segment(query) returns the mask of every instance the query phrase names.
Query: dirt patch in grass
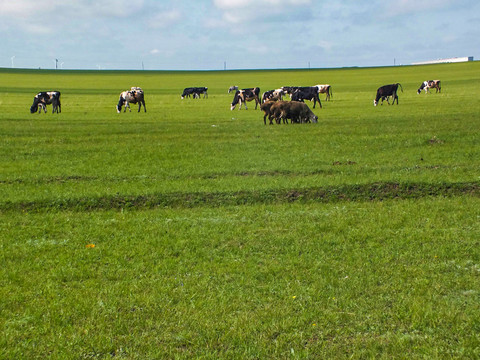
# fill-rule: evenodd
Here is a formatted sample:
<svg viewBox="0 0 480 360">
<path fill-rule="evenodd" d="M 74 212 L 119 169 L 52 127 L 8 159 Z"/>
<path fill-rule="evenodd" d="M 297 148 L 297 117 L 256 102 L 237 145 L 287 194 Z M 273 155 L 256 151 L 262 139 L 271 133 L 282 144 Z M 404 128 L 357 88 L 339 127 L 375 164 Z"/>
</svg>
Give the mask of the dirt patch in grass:
<svg viewBox="0 0 480 360">
<path fill-rule="evenodd" d="M 0 211 L 64 211 L 68 210 L 79 211 L 138 209 L 147 209 L 160 207 L 185 208 L 204 206 L 210 207 L 248 205 L 265 203 L 322 202 L 327 203 L 349 201 L 380 201 L 390 199 L 414 199 L 428 197 L 480 196 L 480 182 L 465 182 L 463 183 L 441 183 L 437 184 L 421 183 L 378 183 L 294 189 L 277 189 L 253 191 L 227 192 L 160 193 L 141 195 L 122 195 L 44 200 L 28 202 L 6 202 L 0 203 Z"/>
</svg>

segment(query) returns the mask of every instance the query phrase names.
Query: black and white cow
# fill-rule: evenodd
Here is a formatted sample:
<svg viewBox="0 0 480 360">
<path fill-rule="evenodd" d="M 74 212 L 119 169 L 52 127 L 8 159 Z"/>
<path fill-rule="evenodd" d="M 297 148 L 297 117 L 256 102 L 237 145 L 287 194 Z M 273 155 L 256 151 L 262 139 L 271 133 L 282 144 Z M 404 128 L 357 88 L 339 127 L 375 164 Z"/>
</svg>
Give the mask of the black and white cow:
<svg viewBox="0 0 480 360">
<path fill-rule="evenodd" d="M 439 80 L 429 80 L 423 82 L 420 87 L 417 91 L 417 94 L 420 94 L 423 89 L 425 92 L 425 93 L 429 92 L 429 89 L 435 88 L 436 90 L 436 92 L 441 92 L 441 81 Z"/>
<path fill-rule="evenodd" d="M 239 110 L 240 110 L 243 103 L 245 104 L 245 109 L 248 110 L 246 103 L 248 101 L 256 100 L 255 101 L 256 105 L 255 108 L 256 110 L 259 103 L 261 104 L 259 97 L 260 92 L 260 88 L 256 87 L 254 88 L 250 88 L 239 90 L 236 91 L 234 98 L 231 104 L 231 110 L 235 109 L 236 105 L 240 103 Z"/>
<path fill-rule="evenodd" d="M 318 89 L 318 93 L 321 94 L 325 93 L 326 95 L 326 101 L 329 101 L 331 96 L 333 97 L 333 95 L 331 85 L 327 84 L 323 84 L 325 85 L 315 85 Z"/>
<path fill-rule="evenodd" d="M 274 89 L 276 90 L 271 90 L 267 91 L 262 94 L 261 102 L 263 103 L 266 101 L 274 101 L 283 100 L 283 96 L 285 95 L 284 91 L 281 89 Z"/>
<path fill-rule="evenodd" d="M 311 87 L 299 87 L 295 90 L 293 91 L 291 99 L 293 101 L 297 101 L 304 102 L 304 100 L 314 101 L 314 103 L 313 107 L 314 109 L 317 101 L 322 109 L 322 105 L 318 95 L 318 88 L 315 86 Z"/>
<path fill-rule="evenodd" d="M 374 101 L 374 106 L 377 106 L 380 99 L 382 100 L 381 106 L 382 104 L 383 106 L 383 101 L 386 99 L 389 104 L 388 97 L 391 96 L 393 97 L 393 104 L 395 104 L 395 99 L 397 102 L 397 106 L 398 104 L 398 94 L 397 96 L 398 87 L 399 85 L 403 93 L 403 88 L 400 83 L 397 83 L 393 84 L 385 85 L 377 89 L 377 92 L 376 97 Z"/>
<path fill-rule="evenodd" d="M 284 86 L 281 89 L 285 94 L 289 94 L 291 99 L 293 92 L 300 88 L 296 86 Z"/>
<path fill-rule="evenodd" d="M 228 92 L 229 93 L 233 91 L 237 91 L 239 89 L 238 86 L 233 85 L 229 87 Z"/>
<path fill-rule="evenodd" d="M 43 109 L 44 113 L 48 112 L 47 111 L 46 106 L 46 104 L 40 101 L 37 105 L 38 113 L 41 113 Z M 31 113 L 33 113 L 36 111 L 32 111 L 33 107 L 33 105 L 30 110 L 31 110 Z"/>
<path fill-rule="evenodd" d="M 128 91 L 124 91 L 120 94 L 119 101 L 116 107 L 117 113 L 121 113 L 122 106 L 125 106 L 124 112 L 126 112 L 127 106 L 131 113 L 130 103 L 134 104 L 139 103 L 138 112 L 140 112 L 143 103 L 144 111 L 145 113 L 146 111 L 143 89 L 139 87 L 133 87 Z"/>
<path fill-rule="evenodd" d="M 61 113 L 61 108 L 60 97 L 61 93 L 58 91 L 49 91 L 47 92 L 39 92 L 34 98 L 34 100 L 30 110 L 31 113 L 35 113 L 38 109 L 40 113 L 42 109 L 46 112 L 46 105 L 52 104 L 52 113 Z"/>
<path fill-rule="evenodd" d="M 200 98 L 200 94 L 204 94 L 204 98 L 209 96 L 208 95 L 207 91 L 209 89 L 206 87 L 189 87 L 184 89 L 182 95 L 181 94 L 181 99 L 187 98 L 191 96 L 194 98 Z"/>
</svg>

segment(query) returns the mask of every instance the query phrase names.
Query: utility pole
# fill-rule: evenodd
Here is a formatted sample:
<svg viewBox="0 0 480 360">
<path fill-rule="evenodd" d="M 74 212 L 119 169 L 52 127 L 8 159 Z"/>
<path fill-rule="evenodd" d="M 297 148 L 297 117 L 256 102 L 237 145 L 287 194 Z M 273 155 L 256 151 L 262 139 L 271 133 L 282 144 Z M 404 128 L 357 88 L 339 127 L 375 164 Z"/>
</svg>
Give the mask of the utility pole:
<svg viewBox="0 0 480 360">
<path fill-rule="evenodd" d="M 12 68 L 14 68 L 14 62 L 15 56 L 12 56 L 11 58 Z"/>
<path fill-rule="evenodd" d="M 57 59 L 55 59 L 55 67 L 56 71 L 58 68 L 58 64 L 59 60 Z"/>
</svg>

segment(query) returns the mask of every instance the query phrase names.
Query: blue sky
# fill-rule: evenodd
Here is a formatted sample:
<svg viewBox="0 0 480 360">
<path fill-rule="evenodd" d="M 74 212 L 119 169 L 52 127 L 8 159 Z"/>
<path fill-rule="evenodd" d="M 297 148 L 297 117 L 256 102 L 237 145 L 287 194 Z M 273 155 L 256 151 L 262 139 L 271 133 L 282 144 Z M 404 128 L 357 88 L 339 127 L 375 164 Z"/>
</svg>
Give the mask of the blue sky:
<svg viewBox="0 0 480 360">
<path fill-rule="evenodd" d="M 399 0 L 395 1 L 323 0 L 164 0 L 50 0 L 43 2 L 28 0 L 0 0 L 0 26 L 1 36 L 0 67 L 39 68 L 55 68 L 55 59 L 59 59 L 58 68 L 68 69 L 142 69 L 142 63 L 145 70 L 221 70 L 226 62 L 227 69 L 284 68 L 366 66 L 380 66 L 404 64 L 441 58 L 474 56 L 477 61 L 480 57 L 480 0 Z"/>
</svg>

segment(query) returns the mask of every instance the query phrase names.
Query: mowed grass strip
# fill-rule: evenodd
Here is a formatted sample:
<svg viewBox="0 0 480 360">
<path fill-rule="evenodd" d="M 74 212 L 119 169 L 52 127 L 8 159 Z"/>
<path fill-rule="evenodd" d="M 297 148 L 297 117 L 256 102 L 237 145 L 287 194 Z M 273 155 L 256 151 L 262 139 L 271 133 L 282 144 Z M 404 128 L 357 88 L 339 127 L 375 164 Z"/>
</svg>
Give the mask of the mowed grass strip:
<svg viewBox="0 0 480 360">
<path fill-rule="evenodd" d="M 42 200 L 31 202 L 0 202 L 0 211 L 33 211 L 37 212 L 48 211 L 88 211 L 99 210 L 150 209 L 158 207 L 216 207 L 238 205 L 268 204 L 296 202 L 319 202 L 328 203 L 346 201 L 382 201 L 388 199 L 417 199 L 427 197 L 480 196 L 480 182 L 472 182 L 470 183 L 447 183 L 439 184 L 417 183 L 404 184 L 394 183 L 381 183 L 354 185 L 346 185 L 338 187 L 324 187 L 254 191 L 226 192 L 205 193 L 207 192 L 152 194 L 136 196 L 119 195 L 102 197 Z"/>
</svg>

